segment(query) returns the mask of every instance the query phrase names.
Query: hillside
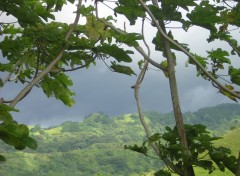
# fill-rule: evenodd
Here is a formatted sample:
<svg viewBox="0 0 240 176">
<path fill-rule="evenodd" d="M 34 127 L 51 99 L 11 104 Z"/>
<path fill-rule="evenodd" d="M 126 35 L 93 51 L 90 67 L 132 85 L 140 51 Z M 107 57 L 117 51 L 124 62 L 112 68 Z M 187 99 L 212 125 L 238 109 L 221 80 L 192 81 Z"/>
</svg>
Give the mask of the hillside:
<svg viewBox="0 0 240 176">
<path fill-rule="evenodd" d="M 158 169 L 163 166 L 162 162 L 157 159 L 153 159 L 128 150 L 124 150 L 124 145 L 141 144 L 145 137 L 145 135 L 136 113 L 117 116 L 111 118 L 102 113 L 93 113 L 86 117 L 83 122 L 66 122 L 58 126 L 47 128 L 42 128 L 38 126 L 31 127 L 31 134 L 38 142 L 38 149 L 35 151 L 27 149 L 23 151 L 16 151 L 8 146 L 2 144 L 0 148 L 0 152 L 7 157 L 7 162 L 0 165 L 0 175 L 9 176 L 26 176 L 30 175 L 49 176 L 76 176 L 97 175 L 110 176 L 114 175 L 119 176 L 132 176 Z M 217 106 L 205 108 L 193 113 L 188 112 L 184 114 L 185 123 L 201 123 L 208 126 L 213 134 L 220 134 L 227 133 L 225 138 L 216 142 L 216 145 L 228 145 L 227 147 L 233 147 L 234 152 L 238 152 L 240 141 L 235 137 L 240 133 L 236 133 L 237 130 L 229 131 L 231 129 L 240 127 L 240 106 L 236 104 L 225 104 Z M 146 120 L 152 127 L 154 132 L 161 132 L 165 126 L 174 126 L 174 119 L 172 113 L 165 114 L 161 114 L 154 112 L 146 112 Z"/>
<path fill-rule="evenodd" d="M 183 114 L 184 118 L 184 123 L 187 124 L 202 124 L 208 127 L 209 130 L 213 132 L 214 135 L 221 135 L 231 128 L 239 128 L 240 126 L 240 105 L 238 104 L 221 104 L 214 107 L 212 107 L 202 108 L 195 112 L 187 112 Z M 162 129 L 166 126 L 173 126 L 175 123 L 173 113 L 161 114 L 160 114 L 156 112 L 146 112 L 145 114 L 151 119 L 151 123 L 154 124 L 159 124 Z"/>
</svg>

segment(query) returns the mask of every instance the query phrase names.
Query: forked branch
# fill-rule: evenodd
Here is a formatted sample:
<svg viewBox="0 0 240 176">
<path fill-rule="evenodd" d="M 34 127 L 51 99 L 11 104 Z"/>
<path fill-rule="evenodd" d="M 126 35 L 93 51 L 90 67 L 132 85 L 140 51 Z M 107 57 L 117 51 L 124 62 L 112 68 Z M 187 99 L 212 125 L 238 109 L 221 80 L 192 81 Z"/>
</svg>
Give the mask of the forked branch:
<svg viewBox="0 0 240 176">
<path fill-rule="evenodd" d="M 32 87 L 40 81 L 45 75 L 49 73 L 52 69 L 58 62 L 62 57 L 66 48 L 67 48 L 67 44 L 70 37 L 70 36 L 75 29 L 79 21 L 80 17 L 80 10 L 79 10 L 81 6 L 82 2 L 82 0 L 79 0 L 77 6 L 76 16 L 74 22 L 69 30 L 65 36 L 64 41 L 64 43 L 61 49 L 57 55 L 51 63 L 41 72 L 19 93 L 10 104 L 10 106 L 14 107 L 32 88 Z"/>
<path fill-rule="evenodd" d="M 144 61 L 144 65 L 139 75 L 138 76 L 137 80 L 134 86 L 133 85 L 134 91 L 134 93 L 137 105 L 139 116 L 141 123 L 144 128 L 147 138 L 150 138 L 151 134 L 151 132 L 150 128 L 146 122 L 144 116 L 144 114 L 140 98 L 139 94 L 139 90 L 142 82 L 143 80 L 148 67 L 148 62 L 145 58 Z M 181 172 L 178 168 L 177 169 L 174 165 L 169 159 L 165 158 L 164 158 L 160 155 L 159 148 L 153 142 L 151 145 L 154 151 L 163 161 L 166 165 L 172 172 L 177 172 L 180 176 Z M 143 20 L 142 27 L 142 32 L 143 40 L 148 50 L 148 56 L 150 56 L 150 50 L 145 40 L 144 35 L 143 24 L 144 26 L 144 22 Z"/>
</svg>

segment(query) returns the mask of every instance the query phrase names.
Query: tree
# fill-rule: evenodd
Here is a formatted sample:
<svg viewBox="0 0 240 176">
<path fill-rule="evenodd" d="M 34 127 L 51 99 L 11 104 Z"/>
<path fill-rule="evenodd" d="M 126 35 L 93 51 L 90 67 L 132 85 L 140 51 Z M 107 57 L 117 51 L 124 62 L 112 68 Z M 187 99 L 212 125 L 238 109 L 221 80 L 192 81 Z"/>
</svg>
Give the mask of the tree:
<svg viewBox="0 0 240 176">
<path fill-rule="evenodd" d="M 18 149 L 23 149 L 27 147 L 35 149 L 37 145 L 36 141 L 29 136 L 29 130 L 27 126 L 23 124 L 19 124 L 13 120 L 10 111 L 18 111 L 13 107 L 18 103 L 26 96 L 30 93 L 33 87 L 40 87 L 48 97 L 53 96 L 57 99 L 61 100 L 65 105 L 70 106 L 74 103 L 72 96 L 75 94 L 68 88 L 73 84 L 65 72 L 75 71 L 82 68 L 89 67 L 91 63 L 95 64 L 96 59 L 102 60 L 111 56 L 117 60 L 115 61 L 131 62 L 129 55 L 132 51 L 126 51 L 115 44 L 111 44 L 111 42 L 103 43 L 111 34 L 102 23 L 97 21 L 91 12 L 94 10 L 93 6 L 85 7 L 81 0 L 77 1 L 76 16 L 73 24 L 67 24 L 54 21 L 55 17 L 54 12 L 61 11 L 63 5 L 69 2 L 74 4 L 75 0 L 47 1 L 32 0 L 28 1 L 24 0 L 17 1 L 11 0 L 9 1 L 4 1 L 0 3 L 1 16 L 8 19 L 7 22 L 1 21 L 1 34 L 4 38 L 0 44 L 2 54 L 5 60 L 0 62 L 0 68 L 1 72 L 5 72 L 5 78 L 1 77 L 0 82 L 0 86 L 3 87 L 10 82 L 14 82 L 25 86 L 13 99 L 9 100 L 2 96 L 0 102 L 1 114 L 0 138 L 5 142 L 13 146 Z M 116 71 L 123 69 L 129 74 L 133 73 L 130 68 L 119 65 L 114 61 L 111 68 Z M 80 14 L 88 19 L 86 25 L 78 25 Z M 9 21 L 14 17 L 17 21 Z M 53 22 L 47 22 L 50 18 Z M 0 159 L 5 160 L 2 155 Z"/>
<path fill-rule="evenodd" d="M 193 165 L 191 161 L 192 155 L 188 141 L 180 107 L 175 71 L 178 61 L 176 55 L 180 52 L 184 53 L 189 59 L 188 63 L 195 65 L 199 76 L 211 82 L 214 87 L 221 93 L 234 101 L 240 98 L 238 88 L 240 84 L 239 69 L 232 64 L 230 58 L 234 55 L 240 55 L 239 45 L 231 31 L 239 27 L 240 3 L 235 2 L 215 0 L 211 1 L 177 0 L 170 1 L 166 0 L 131 0 L 127 1 L 119 0 L 114 4 L 110 1 L 97 0 L 91 1 L 59 0 L 55 1 L 45 0 L 9 0 L 0 2 L 2 14 L 14 16 L 20 26 L 10 22 L 1 22 L 1 34 L 4 38 L 0 45 L 5 61 L 0 63 L 0 72 L 6 72 L 5 78 L 0 79 L 1 88 L 12 80 L 25 86 L 12 100 L 8 100 L 4 97 L 1 98 L 0 106 L 1 110 L 0 138 L 5 142 L 19 149 L 27 147 L 36 148 L 36 141 L 29 137 L 29 131 L 26 125 L 16 123 L 12 118 L 10 111 L 16 111 L 15 105 L 31 92 L 33 87 L 40 87 L 48 97 L 52 96 L 62 101 L 65 105 L 70 106 L 74 103 L 73 98 L 74 94 L 69 87 L 73 84 L 67 75 L 68 72 L 84 68 L 96 63 L 97 59 L 101 61 L 110 60 L 110 71 L 131 75 L 135 74 L 133 70 L 125 64 L 132 61 L 130 56 L 134 50 L 141 54 L 143 59 L 139 61 L 140 73 L 133 87 L 138 107 L 140 119 L 145 129 L 147 137 L 151 139 L 152 134 L 145 121 L 138 92 L 150 64 L 161 71 L 169 81 L 176 124 L 176 130 L 179 137 L 183 162 L 179 168 L 166 157 L 160 156 L 167 166 L 180 175 L 194 175 Z M 207 42 L 223 41 L 230 45 L 231 51 L 220 48 L 209 50 L 206 57 L 191 52 L 191 47 L 181 43 L 174 38 L 174 29 L 168 27 L 169 23 L 175 25 L 187 32 L 191 27 L 196 26 L 210 33 Z M 54 12 L 61 11 L 63 5 L 68 2 L 77 4 L 75 21 L 70 25 L 54 21 Z M 158 30 L 152 42 L 155 46 L 155 51 L 162 53 L 162 57 L 156 61 L 151 58 L 152 49 L 150 49 L 145 39 L 144 29 L 145 21 L 150 21 L 152 28 Z M 129 21 L 131 26 L 135 26 L 137 20 L 142 19 L 142 31 L 138 33 L 128 32 L 124 25 L 122 29 L 115 27 L 115 19 L 121 18 L 123 14 Z M 102 18 L 98 17 L 101 11 L 100 4 L 107 6 L 112 10 L 115 16 L 108 14 Z M 158 155 L 162 152 L 153 143 L 152 147 Z M 86 19 L 86 23 L 82 25 L 78 24 L 80 17 Z M 227 79 L 223 78 L 221 70 L 227 71 Z M 47 21 L 52 18 L 52 22 Z M 146 52 L 143 48 L 147 48 Z"/>
</svg>

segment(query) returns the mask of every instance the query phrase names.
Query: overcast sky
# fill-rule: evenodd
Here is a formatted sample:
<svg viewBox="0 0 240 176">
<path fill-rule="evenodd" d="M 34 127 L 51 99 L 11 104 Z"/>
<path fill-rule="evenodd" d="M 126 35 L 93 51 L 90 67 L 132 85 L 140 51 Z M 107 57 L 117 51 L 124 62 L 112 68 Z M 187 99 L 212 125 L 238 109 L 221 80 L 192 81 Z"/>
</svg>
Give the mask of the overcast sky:
<svg viewBox="0 0 240 176">
<path fill-rule="evenodd" d="M 47 98 L 44 94 L 41 89 L 34 88 L 30 94 L 16 106 L 20 111 L 20 113 L 14 113 L 14 118 L 18 121 L 30 125 L 39 124 L 43 126 L 49 126 L 56 125 L 68 120 L 78 121 L 90 113 L 101 111 L 110 116 L 135 112 L 137 111 L 133 91 L 130 87 L 135 84 L 136 76 L 127 76 L 111 72 L 102 62 L 98 61 L 96 66 L 92 65 L 89 69 L 84 69 L 71 73 L 74 84 L 72 88 L 76 94 L 76 104 L 70 108 L 64 106 L 61 102 L 57 101 L 53 98 Z M 178 82 L 179 94 L 183 112 L 188 111 L 194 111 L 200 108 L 208 106 L 213 106 L 221 103 L 232 102 L 223 96 L 212 86 L 210 82 L 204 80 L 200 77 L 196 77 L 195 67 L 190 65 L 186 67 L 187 56 L 178 53 L 177 58 L 178 62 L 176 74 Z M 172 108 L 168 81 L 164 76 L 162 72 L 152 70 L 148 70 L 140 91 L 144 111 L 154 110 L 163 113 L 172 111 Z M 176 37 L 180 42 L 189 44 L 193 52 L 205 55 L 205 51 L 216 47 L 216 44 L 212 44 L 208 45 L 204 40 L 209 34 L 205 31 L 193 27 L 188 34 L 180 30 L 174 30 Z M 20 91 L 20 87 L 13 84 L 7 84 L 6 88 L 0 91 L 0 97 L 10 97 L 15 95 Z M 58 19 L 69 23 L 71 20 L 71 16 L 58 15 Z M 136 65 L 136 60 L 142 59 L 138 54 L 134 54 L 133 58 L 135 65 L 133 65 L 137 74 L 139 71 Z M 157 31 L 147 31 L 146 33 L 149 43 Z M 157 58 L 161 57 L 161 52 L 152 52 L 152 58 Z M 64 10 L 70 14 L 71 8 L 68 7 Z M 228 48 L 228 46 L 221 43 L 216 43 L 218 45 Z M 130 29 L 135 31 L 137 29 Z M 0 75 L 2 77 L 2 72 Z"/>
</svg>

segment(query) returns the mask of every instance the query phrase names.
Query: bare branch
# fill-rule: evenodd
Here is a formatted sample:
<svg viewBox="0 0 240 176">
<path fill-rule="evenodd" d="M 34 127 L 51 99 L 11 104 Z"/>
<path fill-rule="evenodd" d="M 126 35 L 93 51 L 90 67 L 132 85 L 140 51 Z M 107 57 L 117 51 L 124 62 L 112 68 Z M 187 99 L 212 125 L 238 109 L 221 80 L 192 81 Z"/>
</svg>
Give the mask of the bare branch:
<svg viewBox="0 0 240 176">
<path fill-rule="evenodd" d="M 141 33 L 142 31 L 143 41 L 144 43 L 147 48 L 148 52 L 148 56 L 150 57 L 150 52 L 151 52 L 150 48 L 147 43 L 144 36 L 144 23 L 145 19 L 143 17 L 142 24 L 142 28 Z"/>
<path fill-rule="evenodd" d="M 134 89 L 135 98 L 137 103 L 138 111 L 140 120 L 143 126 L 146 133 L 147 138 L 149 138 L 151 136 L 151 132 L 149 127 L 146 122 L 144 118 L 144 114 L 142 108 L 141 102 L 139 96 L 139 91 L 141 84 L 141 83 L 143 80 L 144 75 L 145 75 L 148 64 L 147 60 L 146 62 L 145 60 L 144 66 L 139 75 L 135 84 Z M 158 150 L 154 151 L 159 155 L 159 151 Z"/>
<path fill-rule="evenodd" d="M 142 109 L 141 100 L 140 102 L 139 92 L 140 86 L 144 78 L 148 65 L 148 61 L 146 59 L 144 62 L 144 66 L 139 75 L 135 84 L 134 89 L 135 98 L 137 103 L 138 111 L 140 120 L 143 126 L 146 133 L 147 138 L 149 138 L 151 136 L 151 132 L 149 127 L 146 122 L 144 118 L 144 114 Z M 143 30 L 144 25 L 144 21 L 143 20 L 142 27 L 142 33 L 143 35 L 144 36 Z M 159 151 L 157 150 L 154 151 L 159 155 Z M 148 50 L 148 57 L 150 54 L 150 50 Z M 145 45 L 148 47 L 145 42 L 144 41 Z M 145 41 L 144 37 L 143 36 L 143 40 Z M 156 149 L 157 149 L 157 147 L 153 147 Z"/>
<path fill-rule="evenodd" d="M 32 87 L 40 81 L 45 75 L 51 71 L 51 70 L 58 62 L 62 57 L 65 49 L 66 49 L 68 41 L 70 37 L 70 36 L 75 29 L 79 21 L 80 17 L 80 10 L 79 10 L 81 6 L 82 2 L 82 0 L 79 0 L 78 3 L 77 7 L 76 16 L 74 22 L 69 30 L 65 36 L 64 40 L 64 44 L 58 54 L 55 58 L 43 71 L 38 74 L 36 78 L 31 81 L 31 83 L 30 83 L 17 95 L 12 103 L 10 103 L 10 106 L 14 107 L 32 88 Z"/>
</svg>

